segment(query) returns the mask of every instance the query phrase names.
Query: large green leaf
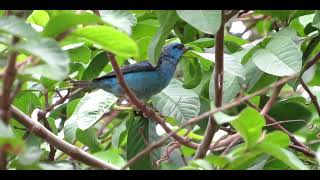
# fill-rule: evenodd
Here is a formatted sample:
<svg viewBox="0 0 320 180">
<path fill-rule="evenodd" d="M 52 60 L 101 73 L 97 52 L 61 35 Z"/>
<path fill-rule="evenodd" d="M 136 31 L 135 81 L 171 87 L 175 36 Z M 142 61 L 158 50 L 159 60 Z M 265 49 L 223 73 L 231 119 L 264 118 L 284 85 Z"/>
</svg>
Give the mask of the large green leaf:
<svg viewBox="0 0 320 180">
<path fill-rule="evenodd" d="M 104 49 L 113 53 L 120 56 L 129 57 L 134 57 L 138 56 L 138 47 L 136 43 L 129 36 L 122 32 L 112 27 L 104 26 L 100 26 L 96 25 L 98 26 L 88 26 L 81 28 L 75 30 L 72 34 L 84 39 L 84 40 L 94 44 L 96 44 L 100 46 Z"/>
<path fill-rule="evenodd" d="M 109 111 L 111 106 L 117 101 L 117 98 L 113 95 L 112 94 L 102 90 L 98 90 L 96 91 L 95 91 L 85 95 L 80 101 L 77 105 L 71 117 L 65 122 L 64 131 L 65 135 L 65 139 L 69 142 L 73 142 L 75 140 L 76 136 L 76 131 L 79 127 L 81 130 L 85 130 L 89 128 L 93 125 L 101 118 L 103 114 Z"/>
<path fill-rule="evenodd" d="M 103 21 L 125 32 L 130 35 L 131 35 L 131 30 L 132 26 L 136 25 L 137 21 L 136 17 L 133 14 L 126 10 L 100 10 L 100 15 Z"/>
<path fill-rule="evenodd" d="M 104 113 L 108 112 L 111 106 L 115 103 L 117 99 L 114 95 L 103 90 L 97 90 L 86 95 L 81 99 L 70 119 L 74 118 L 77 119 L 78 124 L 80 129 L 85 130 L 92 126 L 95 123 L 99 120 Z"/>
<path fill-rule="evenodd" d="M 288 135 L 284 133 L 279 131 L 276 131 L 269 134 L 267 134 L 263 141 L 257 144 L 257 148 L 262 151 L 273 156 L 286 164 L 293 169 L 300 170 L 305 170 L 309 168 L 303 163 L 301 161 L 295 154 L 285 148 L 289 145 L 290 141 Z"/>
<path fill-rule="evenodd" d="M 147 146 L 145 141 L 148 139 L 149 133 L 149 125 L 148 125 L 150 120 L 146 118 L 142 117 L 137 117 L 133 119 L 132 118 L 128 131 L 127 144 L 126 153 L 128 162 L 131 159 L 140 152 Z M 151 162 L 150 157 L 147 153 L 146 155 L 136 162 L 130 166 L 129 166 L 131 170 L 145 170 L 152 169 L 152 165 Z"/>
<path fill-rule="evenodd" d="M 268 114 L 274 118 L 278 121 L 298 120 L 302 120 L 297 122 L 284 123 L 283 126 L 291 132 L 296 131 L 303 127 L 310 119 L 312 115 L 312 113 L 301 103 L 294 102 L 290 102 L 290 99 L 286 100 L 284 100 L 274 104 L 270 110 Z"/>
<path fill-rule="evenodd" d="M 203 32 L 209 34 L 214 34 L 217 32 L 220 27 L 221 23 L 221 10 L 177 10 L 177 13 L 181 19 L 182 19 L 194 27 Z"/>
<path fill-rule="evenodd" d="M 230 102 L 235 98 L 240 91 L 241 89 L 240 82 L 240 78 L 226 71 L 224 72 L 223 83 L 223 95 L 222 100 L 223 104 Z M 215 99 L 215 77 L 215 72 L 213 72 L 212 75 L 212 77 L 210 81 L 209 90 L 209 95 L 210 99 L 214 101 Z"/>
<path fill-rule="evenodd" d="M 231 55 L 225 54 L 224 55 L 224 71 L 229 73 L 240 78 L 245 79 L 245 72 L 244 68 L 240 62 L 241 62 L 241 59 L 236 57 L 237 55 L 236 53 Z M 191 50 L 187 52 L 186 51 L 185 56 L 197 57 L 201 60 L 215 62 L 215 54 L 211 53 L 203 53 Z"/>
<path fill-rule="evenodd" d="M 183 70 L 184 82 L 183 86 L 186 88 L 190 89 L 194 88 L 200 84 L 202 77 L 202 72 L 201 65 L 197 59 L 193 58 L 186 58 L 182 60 L 182 66 Z"/>
<path fill-rule="evenodd" d="M 100 18 L 93 14 L 85 12 L 86 13 L 76 14 L 72 13 L 68 12 L 70 13 L 62 13 L 55 16 L 50 19 L 44 28 L 43 33 L 44 36 L 54 37 L 64 32 L 70 28 L 80 24 L 88 25 L 89 24 L 95 24 L 100 21 Z"/>
<path fill-rule="evenodd" d="M 175 11 L 174 10 L 166 11 L 162 10 L 164 11 L 157 11 L 157 13 L 158 19 L 161 25 L 158 31 L 154 37 L 153 38 L 152 42 L 149 47 L 148 52 L 148 57 L 150 61 L 154 64 L 157 64 L 161 49 L 164 44 L 166 39 L 170 33 L 177 20 L 179 19 Z"/>
<path fill-rule="evenodd" d="M 27 24 L 22 20 L 14 16 L 4 16 L 0 17 L 0 32 L 3 31 L 19 37 L 21 38 L 32 39 L 36 39 L 40 38 L 39 34 L 28 24 Z"/>
<path fill-rule="evenodd" d="M 239 132 L 244 139 L 246 144 L 246 147 L 249 148 L 254 146 L 258 140 L 262 132 L 262 128 L 265 124 L 265 120 L 255 109 L 251 108 L 245 108 L 239 115 L 236 119 L 230 122 L 233 127 Z"/>
<path fill-rule="evenodd" d="M 184 89 L 181 82 L 176 80 L 172 80 L 169 85 L 158 94 L 152 97 L 152 103 L 154 106 L 162 115 L 167 116 L 173 117 L 177 120 L 178 124 L 181 124 L 190 119 L 198 115 L 200 110 L 200 101 L 198 95 L 194 92 L 192 90 Z"/>
<path fill-rule="evenodd" d="M 42 105 L 39 99 L 33 92 L 29 91 L 23 91 L 17 95 L 14 100 L 13 104 L 20 110 L 26 114 L 30 116 L 31 116 L 32 112 L 37 108 L 42 108 Z"/>
<path fill-rule="evenodd" d="M 317 10 L 313 20 L 312 25 L 317 28 L 320 29 L 320 11 L 318 10 Z"/>
<path fill-rule="evenodd" d="M 28 40 L 30 41 L 18 43 L 15 47 L 16 48 L 31 54 L 39 58 L 46 63 L 41 65 L 29 68 L 27 68 L 23 73 L 30 74 L 36 73 L 46 77 L 53 80 L 62 80 L 66 78 L 69 72 L 69 57 L 59 46 L 55 40 L 44 38 L 42 38 L 37 40 L 36 39 Z"/>
<path fill-rule="evenodd" d="M 31 15 L 27 18 L 27 22 L 28 22 L 44 27 L 47 23 L 49 21 L 49 17 L 48 13 L 44 10 L 34 10 Z"/>
<path fill-rule="evenodd" d="M 119 150 L 115 149 L 111 148 L 113 149 L 109 149 L 105 151 L 101 151 L 94 154 L 92 154 L 96 157 L 116 166 L 121 167 L 125 165 L 126 163 L 127 162 L 123 159 L 124 158 L 120 156 L 120 154 Z"/>
<path fill-rule="evenodd" d="M 271 38 L 269 42 L 267 43 L 265 47 L 257 48 L 253 53 L 251 59 L 256 65 L 258 68 L 267 73 L 278 76 L 289 76 L 299 72 L 302 66 L 302 53 L 298 47 L 290 38 L 281 36 L 279 37 Z"/>
<path fill-rule="evenodd" d="M 96 135 L 96 132 L 93 127 L 91 127 L 85 130 L 78 129 L 76 133 L 76 136 L 79 141 L 85 145 L 89 147 L 91 152 L 96 152 L 100 150 L 99 146 L 100 144 Z"/>
<path fill-rule="evenodd" d="M 92 80 L 94 78 L 98 77 L 102 71 L 104 67 L 108 64 L 109 61 L 105 52 L 100 52 L 99 54 L 95 55 L 95 56 L 90 62 L 88 66 L 84 71 L 81 78 L 83 80 Z"/>
</svg>

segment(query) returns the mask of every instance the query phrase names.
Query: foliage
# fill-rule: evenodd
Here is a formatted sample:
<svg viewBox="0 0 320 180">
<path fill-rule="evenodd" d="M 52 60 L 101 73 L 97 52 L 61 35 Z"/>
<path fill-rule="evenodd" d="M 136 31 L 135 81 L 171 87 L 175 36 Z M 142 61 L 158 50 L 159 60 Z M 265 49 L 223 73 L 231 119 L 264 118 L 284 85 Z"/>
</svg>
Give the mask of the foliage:
<svg viewBox="0 0 320 180">
<path fill-rule="evenodd" d="M 2 12 L 0 16 L 0 89 L 4 87 L 5 70 L 12 52 L 17 52 L 16 62 L 17 74 L 12 87 L 14 97 L 12 104 L 26 115 L 41 122 L 62 140 L 84 149 L 96 158 L 120 168 L 142 151 L 166 135 L 165 131 L 151 119 L 130 107 L 122 108 L 111 121 L 107 119 L 117 107 L 117 97 L 102 90 L 86 89 L 75 93 L 66 100 L 50 109 L 48 105 L 53 105 L 62 98 L 70 87 L 68 80 L 89 80 L 106 74 L 114 70 L 106 55 L 106 51 L 114 54 L 120 66 L 149 59 L 153 64 L 157 63 L 162 47 L 172 42 L 180 42 L 193 49 L 184 54 L 179 63 L 174 77 L 168 86 L 146 102 L 150 106 L 165 119 L 168 129 L 175 130 L 190 120 L 216 107 L 212 104 L 216 101 L 215 74 L 216 34 L 221 25 L 225 26 L 224 39 L 224 68 L 222 101 L 223 106 L 269 86 L 281 78 L 300 74 L 314 95 L 311 99 L 296 77 L 286 83 L 267 114 L 273 118 L 316 154 L 312 157 L 292 149 L 290 135 L 273 127 L 267 119 L 255 108 L 242 104 L 226 109 L 214 115 L 217 124 L 238 132 L 241 137 L 233 146 L 215 149 L 204 158 L 192 160 L 197 150 L 178 143 L 172 137 L 165 140 L 163 144 L 130 165 L 128 169 L 203 169 L 207 170 L 230 169 L 319 169 L 320 148 L 319 143 L 320 118 L 313 98 L 320 98 L 319 88 L 320 84 L 320 65 L 316 62 L 306 73 L 304 68 L 320 50 L 319 40 L 320 22 L 320 10 L 265 10 L 253 11 L 240 17 L 236 15 L 226 24 L 220 21 L 224 15 L 222 10 L 100 10 L 98 15 L 90 10 L 82 11 L 62 10 L 34 10 L 21 17 L 15 15 L 7 16 Z M 0 146 L 5 147 L 8 161 L 7 169 L 89 169 L 93 168 L 82 162 L 71 159 L 63 151 L 56 151 L 53 161 L 47 161 L 52 149 L 46 141 L 29 132 L 18 120 L 12 117 L 8 126 L 0 120 Z M 188 137 L 193 143 L 201 143 L 204 138 L 208 117 L 196 123 L 182 128 L 177 134 Z M 272 95 L 272 90 L 248 100 L 262 110 Z M 248 28 L 245 32 L 235 33 L 231 30 L 237 22 Z M 215 135 L 213 141 L 217 141 L 224 132 L 221 127 Z M 44 119 L 38 119 L 39 111 L 48 110 Z M 13 43 L 13 38 L 19 38 L 18 42 Z"/>
</svg>

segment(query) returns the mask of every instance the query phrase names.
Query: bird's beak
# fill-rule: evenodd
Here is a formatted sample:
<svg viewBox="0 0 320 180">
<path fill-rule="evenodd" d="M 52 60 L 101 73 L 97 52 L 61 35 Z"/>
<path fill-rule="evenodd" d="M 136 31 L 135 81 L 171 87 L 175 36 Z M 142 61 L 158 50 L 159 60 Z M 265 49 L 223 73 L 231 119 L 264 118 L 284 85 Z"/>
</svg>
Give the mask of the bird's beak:
<svg viewBox="0 0 320 180">
<path fill-rule="evenodd" d="M 183 50 L 184 53 L 189 50 L 192 50 L 194 48 L 188 47 L 185 46 Z"/>
</svg>

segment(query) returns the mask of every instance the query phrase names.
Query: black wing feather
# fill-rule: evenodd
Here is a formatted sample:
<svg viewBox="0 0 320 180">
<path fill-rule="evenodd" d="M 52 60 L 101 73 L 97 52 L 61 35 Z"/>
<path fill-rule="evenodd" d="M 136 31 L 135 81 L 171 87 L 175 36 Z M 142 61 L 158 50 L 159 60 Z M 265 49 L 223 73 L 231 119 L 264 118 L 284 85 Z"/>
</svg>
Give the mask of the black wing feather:
<svg viewBox="0 0 320 180">
<path fill-rule="evenodd" d="M 145 61 L 137 63 L 128 65 L 121 68 L 122 73 L 124 74 L 136 72 L 149 71 L 151 71 L 155 69 L 157 67 L 155 67 L 148 61 Z M 94 80 L 98 80 L 110 78 L 116 77 L 116 75 L 114 71 L 109 73 L 108 74 L 94 79 Z"/>
</svg>

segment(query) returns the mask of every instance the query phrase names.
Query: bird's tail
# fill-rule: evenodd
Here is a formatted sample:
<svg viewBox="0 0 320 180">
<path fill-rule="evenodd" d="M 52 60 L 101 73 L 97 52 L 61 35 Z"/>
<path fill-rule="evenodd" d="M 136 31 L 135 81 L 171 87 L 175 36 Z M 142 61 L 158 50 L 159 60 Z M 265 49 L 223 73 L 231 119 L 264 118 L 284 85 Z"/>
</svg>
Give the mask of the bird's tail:
<svg viewBox="0 0 320 180">
<path fill-rule="evenodd" d="M 67 83 L 69 84 L 71 88 L 86 88 L 90 87 L 90 86 L 92 83 L 92 81 L 88 80 L 78 80 L 80 81 L 73 80 L 69 80 Z"/>
</svg>

